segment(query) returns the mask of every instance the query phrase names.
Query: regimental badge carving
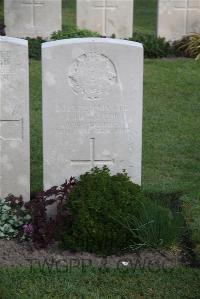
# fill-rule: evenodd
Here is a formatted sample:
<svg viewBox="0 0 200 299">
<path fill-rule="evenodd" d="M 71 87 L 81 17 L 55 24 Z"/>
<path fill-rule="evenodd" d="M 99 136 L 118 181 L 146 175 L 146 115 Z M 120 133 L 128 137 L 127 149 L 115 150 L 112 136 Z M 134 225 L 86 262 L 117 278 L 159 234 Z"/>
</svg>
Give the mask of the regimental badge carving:
<svg viewBox="0 0 200 299">
<path fill-rule="evenodd" d="M 115 67 L 113 63 L 106 55 L 92 51 L 91 52 L 85 53 L 78 57 L 74 62 L 69 69 L 68 77 L 70 86 L 71 86 L 75 94 L 83 97 L 83 99 L 90 100 L 101 100 L 104 96 L 109 95 L 113 87 L 117 82 L 117 72 Z"/>
</svg>

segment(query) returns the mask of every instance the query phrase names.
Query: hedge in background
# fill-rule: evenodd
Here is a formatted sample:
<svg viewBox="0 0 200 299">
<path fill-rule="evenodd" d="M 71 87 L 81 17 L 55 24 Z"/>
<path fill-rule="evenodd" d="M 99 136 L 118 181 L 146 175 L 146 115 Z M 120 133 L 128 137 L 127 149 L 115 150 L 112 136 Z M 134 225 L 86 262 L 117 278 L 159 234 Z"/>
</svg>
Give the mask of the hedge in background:
<svg viewBox="0 0 200 299">
<path fill-rule="evenodd" d="M 63 30 L 62 30 L 55 32 L 51 35 L 51 40 L 58 40 L 62 39 L 77 38 L 94 37 L 100 37 L 100 35 L 99 33 L 84 29 L 80 29 L 74 26 L 63 26 Z"/>
<path fill-rule="evenodd" d="M 144 48 L 144 54 L 145 58 L 160 58 L 172 56 L 176 56 L 180 57 L 184 56 L 199 59 L 200 57 L 200 34 L 195 34 L 185 37 L 181 40 L 171 44 L 164 39 L 165 38 L 157 37 L 152 34 L 146 34 L 134 33 L 133 37 L 128 40 L 135 41 L 143 44 Z M 97 37 L 101 37 L 99 33 L 84 29 L 80 29 L 74 26 L 64 26 L 62 30 L 52 33 L 51 40 L 55 41 L 55 40 L 75 38 Z M 29 57 L 34 59 L 41 60 L 41 44 L 45 41 L 39 37 L 35 39 L 33 38 L 27 38 L 29 45 Z M 111 37 L 114 38 L 114 36 Z"/>
<path fill-rule="evenodd" d="M 164 38 L 156 37 L 155 35 L 151 34 L 146 34 L 134 33 L 133 37 L 129 39 L 129 40 L 138 42 L 143 44 L 144 50 L 144 54 L 145 58 L 160 58 L 169 56 L 173 54 L 172 49 L 169 42 L 166 42 Z"/>
</svg>

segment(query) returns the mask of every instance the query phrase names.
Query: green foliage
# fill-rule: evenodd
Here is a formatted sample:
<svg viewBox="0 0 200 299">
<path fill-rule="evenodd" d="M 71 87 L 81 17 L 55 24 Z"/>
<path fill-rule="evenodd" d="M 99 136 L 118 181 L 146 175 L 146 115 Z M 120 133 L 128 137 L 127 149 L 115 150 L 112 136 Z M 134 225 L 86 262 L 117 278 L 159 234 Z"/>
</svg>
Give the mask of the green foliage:
<svg viewBox="0 0 200 299">
<path fill-rule="evenodd" d="M 10 239 L 16 237 L 22 229 L 23 227 L 30 219 L 31 218 L 24 206 L 23 202 L 21 198 L 16 198 L 11 196 L 6 199 L 0 199 L 0 238 Z"/>
<path fill-rule="evenodd" d="M 171 211 L 166 207 L 160 205 L 156 202 L 148 200 L 144 201 L 138 202 L 137 215 L 131 215 L 129 219 L 128 218 L 124 224 L 122 221 L 122 225 L 130 231 L 132 235 L 132 240 L 131 249 L 136 250 L 142 248 L 169 248 L 177 245 L 182 232 L 183 222 L 182 215 L 178 214 L 173 215 Z M 137 242 L 134 241 L 137 240 Z"/>
<path fill-rule="evenodd" d="M 91 171 L 81 175 L 74 189 L 70 192 L 67 208 L 72 215 L 73 221 L 71 230 L 65 233 L 62 237 L 62 246 L 76 250 L 86 250 L 92 252 L 103 253 L 107 254 L 116 252 L 124 249 L 129 246 L 130 232 L 117 222 L 118 217 L 125 220 L 129 213 L 134 213 L 136 204 L 136 200 L 142 200 L 144 196 L 139 186 L 132 183 L 129 179 L 126 173 L 119 174 L 111 176 L 107 167 L 106 166 L 102 169 L 95 168 Z"/>
<path fill-rule="evenodd" d="M 55 32 L 51 35 L 51 39 L 54 40 L 67 39 L 72 38 L 76 38 L 93 37 L 100 37 L 100 36 L 97 32 L 93 32 L 89 30 L 83 29 L 79 29 L 74 26 L 70 25 L 66 26 L 64 26 L 62 30 Z"/>
<path fill-rule="evenodd" d="M 62 0 L 62 20 L 63 24 L 68 25 L 74 25 L 75 27 L 76 21 L 76 1 L 74 0 Z"/>
<path fill-rule="evenodd" d="M 36 60 L 40 60 L 41 58 L 41 45 L 44 41 L 45 42 L 42 38 L 38 37 L 36 38 L 27 38 L 29 46 L 29 58 L 36 59 Z"/>
<path fill-rule="evenodd" d="M 165 41 L 165 39 L 160 37 L 156 37 L 156 36 L 152 34 L 148 34 L 134 33 L 133 38 L 131 38 L 128 40 L 139 42 L 143 44 L 144 48 L 144 54 L 145 58 L 159 58 L 166 57 L 170 55 L 172 55 L 172 51 L 171 47 L 169 43 Z"/>
<path fill-rule="evenodd" d="M 80 260 L 80 267 L 59 267 L 59 261 L 53 269 L 51 266 L 51 260 L 47 260 L 46 266 L 44 271 L 42 261 L 37 268 L 33 266 L 29 267 L 0 267 L 0 299 L 36 299 L 40 298 L 45 299 L 106 299 L 170 299 L 199 299 L 200 270 L 188 267 L 183 267 L 159 269 L 162 265 L 157 268 L 152 268 L 151 264 L 147 269 L 135 269 L 135 264 L 131 267 L 116 269 L 117 265 L 113 268 L 97 267 L 87 267 L 81 266 L 81 258 L 74 261 L 69 259 L 77 265 Z"/>
<path fill-rule="evenodd" d="M 73 219 L 71 227 L 58 237 L 61 239 L 62 246 L 76 250 L 84 250 L 92 252 L 107 254 L 117 253 L 124 250 L 129 252 L 131 244 L 134 248 L 145 247 L 165 247 L 173 245 L 176 241 L 180 227 L 170 211 L 166 208 L 157 205 L 145 197 L 139 186 L 131 182 L 126 172 L 111 176 L 109 170 L 106 166 L 102 169 L 95 168 L 90 172 L 81 175 L 76 185 L 69 195 L 69 200 L 66 206 Z"/>
<path fill-rule="evenodd" d="M 3 5 L 4 7 L 4 1 L 2 0 L 0 0 L 0 24 L 4 24 L 4 10 Z"/>
<path fill-rule="evenodd" d="M 196 195 L 188 195 L 184 196 L 181 198 L 182 206 L 182 211 L 185 218 L 187 224 L 191 233 L 192 240 L 194 244 L 194 249 L 197 254 L 199 257 L 200 259 L 200 193 Z"/>
<path fill-rule="evenodd" d="M 173 46 L 175 50 L 180 52 L 183 55 L 187 57 L 194 58 L 199 61 L 200 57 L 200 33 L 193 33 L 182 38 L 181 40 L 174 42 Z"/>
<path fill-rule="evenodd" d="M 159 0 L 135 0 L 134 3 L 134 27 L 133 25 L 134 32 L 146 33 L 150 33 L 151 34 L 156 33 L 156 29 L 157 25 L 156 26 L 157 20 L 157 1 Z"/>
</svg>

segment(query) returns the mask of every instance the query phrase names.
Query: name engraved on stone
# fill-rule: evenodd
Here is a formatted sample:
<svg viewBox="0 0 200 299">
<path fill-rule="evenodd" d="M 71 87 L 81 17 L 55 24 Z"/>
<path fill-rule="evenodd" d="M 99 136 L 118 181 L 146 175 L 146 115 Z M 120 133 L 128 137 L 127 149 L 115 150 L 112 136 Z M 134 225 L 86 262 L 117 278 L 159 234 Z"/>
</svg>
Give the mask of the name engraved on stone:
<svg viewBox="0 0 200 299">
<path fill-rule="evenodd" d="M 110 5 L 107 1 L 108 0 L 105 0 L 101 1 L 101 3 L 98 3 L 93 5 L 93 9 L 97 9 L 102 11 L 103 28 L 103 35 L 107 35 L 108 31 L 107 24 L 108 26 L 108 12 L 111 11 L 115 10 L 118 6 L 116 4 L 114 5 L 115 4 Z"/>
<path fill-rule="evenodd" d="M 71 165 L 76 166 L 86 165 L 90 165 L 90 168 L 92 168 L 96 166 L 105 165 L 113 165 L 114 161 L 115 160 L 110 159 L 106 159 L 98 160 L 95 158 L 95 138 L 90 138 L 90 159 L 86 160 L 71 160 Z"/>
<path fill-rule="evenodd" d="M 83 99 L 90 100 L 99 100 L 110 93 L 113 87 L 117 82 L 117 72 L 115 67 L 113 63 L 106 55 L 98 53 L 94 51 L 92 51 L 83 54 L 76 59 L 73 64 L 69 67 L 68 80 L 71 87 L 75 94 L 82 96 Z"/>
<path fill-rule="evenodd" d="M 128 106 L 123 104 L 119 105 L 114 104 L 112 105 L 98 104 L 96 103 L 92 104 L 94 103 L 87 105 L 70 105 L 72 106 L 66 105 L 61 104 L 63 105 L 56 104 L 56 108 L 55 109 L 56 113 L 66 113 L 76 112 L 81 114 L 86 112 L 89 113 L 97 113 L 97 112 L 101 113 L 105 113 L 109 112 L 111 113 L 128 112 Z"/>
<path fill-rule="evenodd" d="M 26 7 L 30 8 L 31 12 L 31 27 L 35 27 L 37 25 L 36 20 L 36 12 L 37 8 L 39 8 L 45 5 L 45 2 L 41 0 L 24 0 L 22 3 L 23 6 L 28 6 Z"/>
<path fill-rule="evenodd" d="M 92 130 L 94 130 L 98 133 L 110 133 L 114 130 L 123 131 L 128 129 L 126 125 L 125 118 L 126 113 L 128 109 L 126 105 L 113 105 L 113 107 L 106 105 L 89 105 L 88 107 L 84 106 L 75 106 L 63 107 L 56 106 L 56 113 L 64 112 L 66 116 L 66 122 L 62 127 L 57 129 L 58 131 L 62 131 L 66 134 L 73 134 L 74 130 L 85 131 L 83 132 L 88 133 Z"/>
<path fill-rule="evenodd" d="M 18 120 L 8 120 L 0 119 L 0 140 L 9 141 L 15 140 L 17 141 L 21 141 L 23 138 L 23 121 L 22 119 Z"/>
</svg>

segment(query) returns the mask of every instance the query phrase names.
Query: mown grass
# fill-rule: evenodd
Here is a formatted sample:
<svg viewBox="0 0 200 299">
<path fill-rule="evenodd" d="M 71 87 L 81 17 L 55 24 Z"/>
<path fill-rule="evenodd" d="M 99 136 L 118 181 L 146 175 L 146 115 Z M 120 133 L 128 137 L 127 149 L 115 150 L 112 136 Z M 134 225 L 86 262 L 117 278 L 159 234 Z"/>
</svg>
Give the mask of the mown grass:
<svg viewBox="0 0 200 299">
<path fill-rule="evenodd" d="M 4 8 L 3 10 L 4 4 L 4 0 L 0 0 L 0 24 L 3 24 L 4 22 Z"/>
<path fill-rule="evenodd" d="M 135 0 L 134 3 L 134 32 L 147 33 L 156 33 L 157 21 L 157 1 L 159 0 Z"/>
<path fill-rule="evenodd" d="M 124 298 L 129 299 L 134 298 L 139 299 L 152 298 L 159 299 L 163 298 L 167 299 L 188 298 L 199 298 L 200 284 L 200 270 L 182 268 L 163 270 L 142 270 L 124 269 L 118 270 L 90 268 L 85 268 L 84 271 L 80 268 L 75 268 L 68 271 L 42 271 L 38 269 L 27 269 L 23 268 L 13 269 L 0 269 L 0 298 L 5 299 L 26 299 L 51 298 L 58 299 L 63 298 L 92 299 L 103 298 L 107 299 L 111 298 L 116 299 L 120 299 Z"/>
<path fill-rule="evenodd" d="M 76 1 L 74 0 L 62 0 L 62 21 L 63 25 L 76 25 Z"/>
</svg>

